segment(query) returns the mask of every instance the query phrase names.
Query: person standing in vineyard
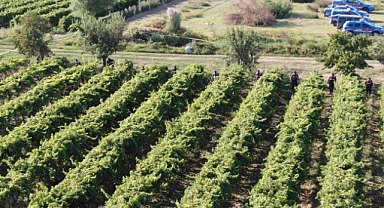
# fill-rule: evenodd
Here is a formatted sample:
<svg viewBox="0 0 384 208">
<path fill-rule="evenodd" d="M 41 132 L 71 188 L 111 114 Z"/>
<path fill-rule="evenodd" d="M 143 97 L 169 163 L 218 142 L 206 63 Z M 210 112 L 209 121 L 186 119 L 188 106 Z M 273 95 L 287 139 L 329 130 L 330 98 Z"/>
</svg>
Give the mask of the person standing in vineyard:
<svg viewBox="0 0 384 208">
<path fill-rule="evenodd" d="M 218 75 L 219 77 L 219 73 L 215 70 L 213 74 L 212 75 L 211 80 L 213 81 Z"/>
<path fill-rule="evenodd" d="M 107 66 L 109 66 L 114 65 L 115 61 L 113 59 L 109 58 L 108 57 L 106 62 Z"/>
<path fill-rule="evenodd" d="M 370 77 L 366 80 L 365 84 L 366 86 L 366 93 L 369 97 L 371 95 L 372 91 L 373 82 Z"/>
<path fill-rule="evenodd" d="M 79 59 L 76 59 L 74 64 L 75 64 L 76 67 L 80 65 L 81 65 L 81 62 L 77 60 Z"/>
<path fill-rule="evenodd" d="M 294 71 L 291 75 L 290 79 L 291 83 L 291 88 L 292 92 L 295 92 L 295 87 L 298 86 L 299 80 L 299 76 L 297 72 L 298 71 Z"/>
<path fill-rule="evenodd" d="M 177 68 L 175 65 L 174 68 L 172 70 L 172 74 L 176 74 Z"/>
<path fill-rule="evenodd" d="M 332 73 L 332 74 L 328 79 L 329 90 L 330 94 L 333 94 L 334 86 L 334 85 L 336 81 L 336 77 L 334 73 Z"/>
<path fill-rule="evenodd" d="M 261 70 L 257 70 L 255 74 L 254 79 L 257 81 L 262 75 L 263 74 L 259 71 Z"/>
</svg>

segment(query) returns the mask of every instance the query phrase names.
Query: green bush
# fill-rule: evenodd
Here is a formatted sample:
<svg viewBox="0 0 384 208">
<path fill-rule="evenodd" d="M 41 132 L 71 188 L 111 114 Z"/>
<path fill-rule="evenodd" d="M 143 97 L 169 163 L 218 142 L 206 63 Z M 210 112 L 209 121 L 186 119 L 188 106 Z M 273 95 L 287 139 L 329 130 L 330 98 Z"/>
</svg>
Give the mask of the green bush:
<svg viewBox="0 0 384 208">
<path fill-rule="evenodd" d="M 319 18 L 318 13 L 314 12 L 308 12 L 305 14 L 305 18 L 308 19 L 318 19 Z"/>
<path fill-rule="evenodd" d="M 64 32 L 68 32 L 71 25 L 77 21 L 81 19 L 80 18 L 72 16 L 73 15 L 67 15 L 69 16 L 65 16 L 61 18 L 60 19 L 58 25 L 59 29 Z"/>
<path fill-rule="evenodd" d="M 270 12 L 274 15 L 275 15 L 276 19 L 282 19 L 290 17 L 292 13 L 293 7 L 293 5 L 291 1 L 289 0 L 263 0 L 263 3 Z"/>
<path fill-rule="evenodd" d="M 329 6 L 327 5 L 330 5 L 332 1 L 330 0 L 315 0 L 315 3 L 319 5 L 320 8 L 324 8 Z"/>
<path fill-rule="evenodd" d="M 369 50 L 371 54 L 370 53 L 370 58 L 371 58 L 378 61 L 382 64 L 384 64 L 384 41 L 381 37 L 380 39 L 375 40 L 372 47 L 372 50 Z"/>
<path fill-rule="evenodd" d="M 193 53 L 195 54 L 208 55 L 212 55 L 217 53 L 215 52 L 219 49 L 212 43 L 208 42 L 195 41 L 192 41 L 189 45 L 191 45 L 193 48 Z"/>
<path fill-rule="evenodd" d="M 316 13 L 319 12 L 319 5 L 315 3 L 310 3 L 312 4 L 307 4 L 307 8 L 309 11 L 316 12 Z"/>
</svg>

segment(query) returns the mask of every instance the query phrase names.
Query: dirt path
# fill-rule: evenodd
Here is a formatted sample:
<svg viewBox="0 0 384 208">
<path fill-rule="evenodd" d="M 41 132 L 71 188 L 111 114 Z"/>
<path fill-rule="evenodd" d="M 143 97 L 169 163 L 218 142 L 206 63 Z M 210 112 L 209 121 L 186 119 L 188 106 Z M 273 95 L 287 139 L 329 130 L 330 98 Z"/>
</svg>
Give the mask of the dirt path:
<svg viewBox="0 0 384 208">
<path fill-rule="evenodd" d="M 300 187 L 301 192 L 299 198 L 299 204 L 301 208 L 309 208 L 316 207 L 320 204 L 316 198 L 317 193 L 320 188 L 319 183 L 317 179 L 320 175 L 321 171 L 320 167 L 326 163 L 325 151 L 326 139 L 326 132 L 329 127 L 329 116 L 331 115 L 332 107 L 332 97 L 327 90 L 324 104 L 325 106 L 321 117 L 321 121 L 320 125 L 318 129 L 317 136 L 313 140 L 311 149 L 309 165 L 307 170 L 307 174 L 304 178 L 304 180 Z"/>
<path fill-rule="evenodd" d="M 363 155 L 364 169 L 366 181 L 366 185 L 364 188 L 364 192 L 366 199 L 365 203 L 367 207 L 378 207 L 384 205 L 384 201 L 383 188 L 380 187 L 384 182 L 384 174 L 382 165 L 383 157 L 380 151 L 381 148 L 383 148 L 383 142 L 380 138 L 380 120 L 378 112 L 380 108 L 378 89 L 379 89 L 380 85 L 374 85 L 373 90 L 373 95 L 369 99 L 367 103 L 369 107 L 369 110 L 367 116 L 368 121 L 367 132 L 368 133 L 363 146 Z"/>
<path fill-rule="evenodd" d="M 160 14 L 166 14 L 167 8 L 170 7 L 175 7 L 179 8 L 184 5 L 188 3 L 188 0 L 174 0 L 171 2 L 157 7 L 148 11 L 143 12 L 128 18 L 127 17 L 125 21 L 128 23 L 129 22 L 136 21 L 152 16 Z"/>
</svg>

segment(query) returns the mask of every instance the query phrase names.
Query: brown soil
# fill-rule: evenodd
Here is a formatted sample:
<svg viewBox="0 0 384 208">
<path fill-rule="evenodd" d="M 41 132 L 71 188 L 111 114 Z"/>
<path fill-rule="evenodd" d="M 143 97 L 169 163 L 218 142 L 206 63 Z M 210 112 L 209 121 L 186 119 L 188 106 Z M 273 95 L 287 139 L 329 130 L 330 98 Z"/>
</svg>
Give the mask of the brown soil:
<svg viewBox="0 0 384 208">
<path fill-rule="evenodd" d="M 331 113 L 332 103 L 332 96 L 326 91 L 326 96 L 324 104 L 325 106 L 321 118 L 321 122 L 316 136 L 313 140 L 310 155 L 310 159 L 308 167 L 307 172 L 301 185 L 300 184 L 299 206 L 302 208 L 309 208 L 316 207 L 320 204 L 316 198 L 316 195 L 320 188 L 319 183 L 317 179 L 321 174 L 320 167 L 326 163 L 326 158 L 324 153 L 325 149 L 326 141 L 326 132 L 329 127 L 329 117 Z"/>
<path fill-rule="evenodd" d="M 367 135 L 363 147 L 363 155 L 364 169 L 366 181 L 366 186 L 364 187 L 365 201 L 367 207 L 379 207 L 384 206 L 384 201 L 383 188 L 381 187 L 384 182 L 384 174 L 382 164 L 383 160 L 383 156 L 381 150 L 383 146 L 383 142 L 380 138 L 380 120 L 378 112 L 380 108 L 379 99 L 380 101 L 380 96 L 377 92 L 381 85 L 374 85 L 373 90 L 373 95 L 369 98 L 367 103 L 369 107 L 369 110 L 367 116 L 368 123 L 367 130 Z"/>
</svg>

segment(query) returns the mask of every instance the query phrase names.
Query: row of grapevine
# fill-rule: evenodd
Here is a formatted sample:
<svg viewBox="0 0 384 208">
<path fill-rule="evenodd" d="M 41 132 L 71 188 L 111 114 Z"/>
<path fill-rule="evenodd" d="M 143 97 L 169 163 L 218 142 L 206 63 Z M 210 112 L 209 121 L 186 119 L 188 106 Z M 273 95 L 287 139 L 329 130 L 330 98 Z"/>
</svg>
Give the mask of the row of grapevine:
<svg viewBox="0 0 384 208">
<path fill-rule="evenodd" d="M 297 203 L 298 199 L 300 182 L 299 178 L 304 167 L 304 162 L 309 153 L 313 132 L 316 132 L 320 120 L 323 107 L 324 92 L 323 90 L 325 83 L 323 77 L 316 72 L 314 72 L 299 85 L 288 106 L 284 116 L 284 120 L 279 126 L 279 131 L 276 144 L 269 153 L 266 159 L 265 166 L 262 170 L 262 177 L 250 192 L 249 201 L 251 207 L 274 207 L 293 206 Z"/>
<path fill-rule="evenodd" d="M 48 106 L 34 116 L 27 119 L 25 123 L 17 127 L 7 135 L 0 138 L 0 159 L 12 158 L 12 161 L 8 161 L 12 164 L 19 158 L 25 156 L 25 153 L 29 152 L 34 148 L 36 148 L 45 137 L 60 130 L 61 126 L 65 125 L 73 121 L 78 117 L 86 112 L 88 108 L 99 104 L 101 100 L 105 99 L 112 93 L 118 89 L 122 81 L 130 75 L 133 68 L 133 64 L 130 64 L 128 69 L 124 67 L 118 69 L 105 67 L 102 73 L 93 76 L 90 80 L 75 91 L 73 91 L 67 96 Z"/>
<path fill-rule="evenodd" d="M 132 79 L 122 85 L 120 89 L 116 92 L 104 102 L 97 106 L 90 108 L 85 115 L 80 118 L 54 135 L 49 139 L 42 142 L 41 146 L 30 153 L 28 158 L 18 160 L 11 169 L 6 177 L 0 178 L 0 205 L 5 208 L 15 199 L 19 202 L 23 202 L 30 192 L 36 188 L 36 183 L 42 182 L 48 186 L 59 183 L 63 178 L 64 172 L 73 167 L 72 160 L 81 161 L 83 155 L 93 147 L 98 140 L 109 133 L 114 128 L 118 128 L 118 121 L 123 120 L 148 97 L 151 91 L 156 89 L 171 77 L 170 71 L 165 67 L 152 67 L 139 73 Z"/>
<path fill-rule="evenodd" d="M 380 108 L 379 113 L 380 125 L 380 137 L 382 142 L 384 142 L 384 84 L 381 84 L 381 87 L 379 88 L 380 100 Z M 384 155 L 384 149 L 383 147 L 380 151 L 381 152 L 381 156 L 383 159 Z M 382 181 L 381 184 L 382 186 L 380 187 L 384 187 L 384 181 Z M 384 167 L 381 167 L 383 170 L 384 172 Z"/>
<path fill-rule="evenodd" d="M 14 8 L 11 4 L 9 8 L 4 8 L 4 10 L 0 12 L 0 26 L 2 26 L 6 25 L 14 18 L 18 16 L 22 15 L 28 11 L 35 11 L 40 14 L 44 14 L 55 11 L 56 9 L 63 8 L 67 8 L 69 7 L 71 2 L 67 0 L 62 1 L 58 2 L 54 0 L 47 0 L 43 1 L 35 1 L 32 3 L 25 4 L 20 6 L 15 6 Z"/>
<path fill-rule="evenodd" d="M 43 61 L 40 65 L 34 65 L 30 67 L 22 67 L 15 73 L 11 76 L 8 77 L 4 80 L 0 82 L 0 105 L 4 103 L 6 100 L 10 100 L 15 97 L 20 96 L 18 95 L 34 85 L 40 80 L 46 77 L 58 72 L 63 69 L 63 65 L 61 61 L 57 59 L 51 59 L 47 61 Z"/>
<path fill-rule="evenodd" d="M 167 187 L 167 183 L 172 180 L 177 180 L 177 175 L 183 168 L 184 161 L 188 158 L 193 149 L 200 149 L 199 145 L 200 141 L 207 132 L 214 124 L 219 122 L 219 115 L 224 115 L 235 101 L 239 99 L 239 91 L 244 88 L 247 76 L 242 68 L 233 68 L 222 72 L 218 78 L 202 92 L 200 96 L 189 106 L 188 110 L 177 119 L 167 125 L 167 131 L 166 136 L 159 141 L 148 154 L 146 158 L 138 162 L 135 171 L 131 171 L 130 176 L 124 179 L 122 185 L 118 186 L 113 196 L 107 202 L 107 207 L 140 207 L 149 202 L 152 194 L 157 192 L 163 187 Z"/>
<path fill-rule="evenodd" d="M 135 157 L 145 152 L 154 141 L 157 138 L 165 132 L 165 122 L 177 116 L 196 95 L 205 85 L 204 81 L 206 76 L 202 67 L 193 65 L 181 70 L 168 81 L 154 94 L 131 115 L 120 123 L 120 127 L 116 131 L 101 139 L 98 145 L 90 151 L 78 165 L 67 173 L 65 179 L 51 189 L 40 187 L 41 190 L 31 196 L 31 201 L 28 207 L 48 207 L 57 206 L 74 207 L 86 204 L 91 207 L 95 207 L 105 201 L 105 197 L 103 192 L 111 192 L 115 185 L 121 182 L 122 176 L 126 174 L 134 165 Z"/>
<path fill-rule="evenodd" d="M 318 193 L 318 197 L 321 205 L 318 207 L 364 207 L 363 196 L 364 175 L 363 168 L 364 166 L 361 160 L 362 146 L 366 133 L 367 124 L 366 117 L 367 107 L 365 102 L 366 98 L 363 83 L 356 77 L 343 76 L 341 81 L 337 86 L 333 100 L 332 113 L 330 119 L 330 128 L 327 137 L 327 148 L 325 153 L 327 158 L 327 162 L 322 168 L 322 177 L 320 180 L 321 189 Z"/>
<path fill-rule="evenodd" d="M 186 189 L 178 207 L 221 207 L 221 203 L 231 192 L 231 179 L 238 177 L 238 172 L 241 158 L 246 158 L 249 153 L 248 148 L 256 145 L 262 138 L 263 131 L 266 129 L 268 120 L 271 117 L 278 105 L 276 94 L 283 91 L 284 88 L 288 88 L 287 77 L 277 70 L 273 70 L 268 72 L 259 79 L 254 85 L 251 91 L 241 105 L 239 110 L 236 114 L 235 118 L 228 124 L 225 130 L 212 154 L 208 156 L 208 160 L 203 166 L 200 173 L 195 177 L 195 181 Z M 132 189 L 126 189 L 128 193 Z"/>
<path fill-rule="evenodd" d="M 78 88 L 81 82 L 86 82 L 92 75 L 96 68 L 95 64 L 90 64 L 83 67 L 74 67 L 63 71 L 40 82 L 32 89 L 24 93 L 20 96 L 0 106 L 0 125 L 2 128 L 0 131 L 0 135 L 4 135 L 22 122 L 25 122 L 26 118 L 32 116 L 40 110 L 46 105 L 55 102 L 53 101 L 67 95 L 71 91 Z"/>
<path fill-rule="evenodd" d="M 10 59 L 6 62 L 0 62 L 0 80 L 4 80 L 6 78 L 19 70 L 20 68 L 25 66 L 26 62 L 26 60 L 24 59 Z"/>
</svg>

